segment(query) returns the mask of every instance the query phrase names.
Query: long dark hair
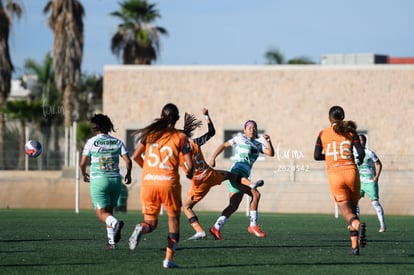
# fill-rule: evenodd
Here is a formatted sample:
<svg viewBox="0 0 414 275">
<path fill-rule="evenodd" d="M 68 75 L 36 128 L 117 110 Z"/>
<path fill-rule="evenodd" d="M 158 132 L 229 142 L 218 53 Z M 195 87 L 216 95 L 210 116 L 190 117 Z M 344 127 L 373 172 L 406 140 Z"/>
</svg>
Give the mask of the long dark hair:
<svg viewBox="0 0 414 275">
<path fill-rule="evenodd" d="M 192 114 L 185 113 L 184 120 L 184 125 L 183 130 L 184 134 L 188 137 L 190 137 L 194 134 L 192 132 L 197 128 L 198 128 L 202 125 L 202 121 L 199 120 Z"/>
<path fill-rule="evenodd" d="M 329 117 L 331 120 L 333 124 L 333 128 L 336 133 L 343 136 L 347 138 L 350 138 L 353 131 L 354 133 L 358 125 L 353 121 L 344 121 L 345 115 L 344 109 L 340 106 L 334 106 L 330 108 L 329 113 Z"/>
<path fill-rule="evenodd" d="M 93 124 L 94 124 L 92 128 L 93 130 L 101 132 L 107 134 L 111 131 L 115 132 L 113 124 L 108 116 L 107 116 L 103 114 L 94 114 L 94 116 L 90 118 L 90 122 Z"/>
<path fill-rule="evenodd" d="M 132 133 L 133 136 L 136 136 L 136 140 L 145 141 L 151 143 L 157 140 L 164 134 L 173 130 L 174 130 L 175 125 L 179 118 L 179 111 L 176 105 L 172 103 L 168 103 L 162 109 L 160 118 L 154 120 L 154 122 L 147 126 L 143 128 L 139 129 Z"/>
</svg>

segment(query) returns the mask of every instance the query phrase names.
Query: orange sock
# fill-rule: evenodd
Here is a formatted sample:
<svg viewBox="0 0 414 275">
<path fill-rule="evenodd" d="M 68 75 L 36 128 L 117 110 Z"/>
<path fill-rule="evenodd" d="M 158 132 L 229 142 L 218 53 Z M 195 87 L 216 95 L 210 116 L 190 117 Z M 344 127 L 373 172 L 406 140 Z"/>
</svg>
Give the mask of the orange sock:
<svg viewBox="0 0 414 275">
<path fill-rule="evenodd" d="M 165 259 L 169 260 L 170 261 L 174 260 L 173 259 L 174 252 L 171 248 L 167 247 L 166 250 L 166 255 Z"/>
<path fill-rule="evenodd" d="M 169 238 L 168 237 L 168 242 L 166 250 L 166 258 L 164 259 L 171 260 L 169 261 L 173 260 L 174 253 L 176 249 L 177 243 L 175 239 Z"/>
<path fill-rule="evenodd" d="M 358 231 L 350 231 L 351 245 L 352 248 L 358 248 Z"/>
<path fill-rule="evenodd" d="M 351 220 L 350 226 L 350 230 L 351 242 L 352 248 L 356 248 L 358 247 L 359 231 L 360 223 L 359 219 L 355 218 Z"/>
</svg>

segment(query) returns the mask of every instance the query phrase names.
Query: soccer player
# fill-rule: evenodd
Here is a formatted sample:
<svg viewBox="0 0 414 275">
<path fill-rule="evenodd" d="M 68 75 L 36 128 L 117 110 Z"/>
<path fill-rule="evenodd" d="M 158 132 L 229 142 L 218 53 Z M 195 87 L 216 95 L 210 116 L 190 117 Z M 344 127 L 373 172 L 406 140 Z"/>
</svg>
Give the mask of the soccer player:
<svg viewBox="0 0 414 275">
<path fill-rule="evenodd" d="M 125 161 L 127 172 L 123 181 L 127 184 L 131 184 L 131 176 L 132 162 L 128 154 L 125 144 L 120 140 L 108 134 L 111 131 L 115 132 L 113 124 L 108 116 L 101 114 L 96 114 L 89 120 L 93 125 L 92 129 L 96 135 L 87 141 L 84 147 L 80 164 L 80 168 L 84 182 L 90 182 L 90 194 L 98 219 L 106 225 L 108 242 L 107 249 L 114 249 L 121 238 L 121 231 L 124 224 L 121 220 L 118 221 L 113 215 L 113 211 L 121 192 L 122 180 L 119 165 L 119 155 Z M 87 164 L 90 159 L 90 176 L 86 171 Z"/>
<path fill-rule="evenodd" d="M 366 143 L 367 139 L 365 135 L 359 135 L 359 139 L 361 144 L 364 148 L 365 152 L 365 157 L 362 164 L 358 168 L 360 176 L 361 186 L 360 195 L 362 199 L 366 193 L 371 202 L 371 203 L 377 214 L 378 219 L 380 224 L 379 232 L 385 232 L 387 229 L 384 219 L 384 212 L 382 206 L 379 201 L 379 187 L 378 182 L 382 169 L 382 164 L 375 152 L 366 147 Z M 359 215 L 359 206 L 356 213 Z"/>
<path fill-rule="evenodd" d="M 197 240 L 206 238 L 206 234 L 199 221 L 197 216 L 192 208 L 206 196 L 210 189 L 214 186 L 219 185 L 225 180 L 229 179 L 235 183 L 246 185 L 238 187 L 252 197 L 252 204 L 257 205 L 260 197 L 258 190 L 251 190 L 264 184 L 263 180 L 260 180 L 254 183 L 247 179 L 242 177 L 237 174 L 222 170 L 216 170 L 210 167 L 205 160 L 201 148 L 209 139 L 215 135 L 215 129 L 207 108 L 203 108 L 202 112 L 208 124 L 208 131 L 201 136 L 193 139 L 191 138 L 193 130 L 201 125 L 202 122 L 196 119 L 193 115 L 185 114 L 184 127 L 184 132 L 187 136 L 189 138 L 192 149 L 192 155 L 194 167 L 194 175 L 192 179 L 192 185 L 183 203 L 183 211 L 196 233 L 187 240 Z"/>
<path fill-rule="evenodd" d="M 325 160 L 329 183 L 331 192 L 337 205 L 343 217 L 349 226 L 352 250 L 352 254 L 359 255 L 359 246 L 363 247 L 366 243 L 365 228 L 365 224 L 360 222 L 356 212 L 358 201 L 360 197 L 360 180 L 357 166 L 354 159 L 353 150 L 354 146 L 358 153 L 358 164 L 361 164 L 365 155 L 364 150 L 354 129 L 355 122 L 344 121 L 345 113 L 342 107 L 338 106 L 332 106 L 329 111 L 329 116 L 330 126 L 322 130 L 318 135 L 314 150 L 314 160 Z"/>
<path fill-rule="evenodd" d="M 215 160 L 219 154 L 223 152 L 225 148 L 232 146 L 235 150 L 234 162 L 230 170 L 232 172 L 242 177 L 249 178 L 253 165 L 261 153 L 273 157 L 274 155 L 274 149 L 269 135 L 263 134 L 264 141 L 258 140 L 257 123 L 253 120 L 247 120 L 244 125 L 244 133 L 236 136 L 225 142 L 218 147 L 211 157 L 210 162 L 210 167 L 215 167 Z M 245 185 L 241 185 L 234 181 L 231 180 L 226 183 L 229 191 L 229 204 L 222 212 L 216 221 L 214 225 L 210 228 L 210 232 L 216 240 L 222 240 L 221 234 L 221 230 L 229 218 L 238 208 L 245 193 L 251 196 L 255 192 L 259 193 L 259 199 L 261 194 L 255 189 L 249 189 L 247 193 L 242 189 Z M 250 224 L 248 227 L 248 232 L 258 237 L 265 237 L 265 233 L 262 231 L 257 223 L 258 217 L 258 201 L 254 204 L 252 199 L 250 206 Z"/>
<path fill-rule="evenodd" d="M 179 111 L 176 105 L 169 103 L 163 107 L 160 117 L 151 124 L 134 132 L 138 137 L 139 142 L 133 155 L 133 159 L 142 169 L 141 194 L 142 212 L 145 220 L 137 224 L 129 239 L 129 247 L 131 251 L 135 249 L 142 234 L 146 234 L 153 231 L 157 228 L 159 215 L 162 203 L 164 205 L 166 213 L 168 217 L 168 226 L 169 230 L 167 238 L 167 245 L 165 257 L 163 264 L 163 268 L 174 268 L 178 267 L 173 260 L 174 253 L 178 244 L 180 235 L 179 226 L 182 202 L 181 197 L 181 186 L 179 173 L 180 159 L 182 153 L 187 170 L 187 177 L 191 179 L 193 174 L 193 166 L 191 158 L 191 148 L 187 138 L 183 132 L 174 127 L 179 118 Z"/>
</svg>

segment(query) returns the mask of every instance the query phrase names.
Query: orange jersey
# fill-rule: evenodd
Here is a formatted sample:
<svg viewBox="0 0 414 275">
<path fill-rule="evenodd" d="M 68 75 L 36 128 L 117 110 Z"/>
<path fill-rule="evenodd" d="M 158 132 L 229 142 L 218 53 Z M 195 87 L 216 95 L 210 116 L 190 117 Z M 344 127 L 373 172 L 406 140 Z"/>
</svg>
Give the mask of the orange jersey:
<svg viewBox="0 0 414 275">
<path fill-rule="evenodd" d="M 353 152 L 353 139 L 355 138 L 353 133 L 350 133 L 351 139 L 347 139 L 346 137 L 340 135 L 335 132 L 332 126 L 326 128 L 321 131 L 319 135 L 322 145 L 324 152 L 327 170 L 347 165 L 352 165 L 356 167 L 355 164 Z"/>
<path fill-rule="evenodd" d="M 150 144 L 146 143 L 145 155 L 143 164 L 142 179 L 142 185 L 175 185 L 180 184 L 180 179 L 178 169 L 180 162 L 180 155 L 183 154 L 191 153 L 191 148 L 185 135 L 181 131 L 175 130 L 165 134 L 156 141 Z"/>
<path fill-rule="evenodd" d="M 220 185 L 223 181 L 227 179 L 222 171 L 215 170 L 210 167 L 206 162 L 200 146 L 193 140 L 191 140 L 190 143 L 192 151 L 192 160 L 194 168 L 194 174 L 192 180 L 192 185 L 188 193 L 192 200 L 196 202 L 200 201 L 204 197 L 205 197 L 211 188 L 216 185 Z M 183 162 L 183 160 L 180 161 Z M 183 166 L 183 164 L 180 165 Z"/>
<path fill-rule="evenodd" d="M 190 144 L 192 151 L 192 158 L 194 170 L 194 177 L 196 177 L 202 175 L 209 166 L 205 160 L 204 156 L 201 150 L 201 147 L 198 145 L 192 140 L 191 139 Z"/>
<path fill-rule="evenodd" d="M 322 146 L 324 154 L 328 176 L 331 192 L 336 202 L 351 201 L 357 204 L 359 197 L 359 192 L 360 186 L 358 170 L 354 160 L 353 149 L 354 140 L 359 138 L 354 133 L 350 133 L 349 139 L 340 135 L 335 132 L 332 126 L 324 129 L 319 133 L 320 144 L 317 143 L 316 146 Z"/>
</svg>

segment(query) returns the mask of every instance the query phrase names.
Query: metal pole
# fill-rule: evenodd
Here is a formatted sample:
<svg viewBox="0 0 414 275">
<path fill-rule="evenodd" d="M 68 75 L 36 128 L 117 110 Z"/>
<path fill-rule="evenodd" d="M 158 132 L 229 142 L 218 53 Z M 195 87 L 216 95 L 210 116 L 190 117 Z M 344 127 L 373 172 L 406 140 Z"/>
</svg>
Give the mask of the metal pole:
<svg viewBox="0 0 414 275">
<path fill-rule="evenodd" d="M 78 213 L 79 213 L 80 203 L 80 175 L 79 158 L 79 152 L 77 149 L 76 154 L 76 160 L 75 164 L 76 170 L 76 180 L 75 185 L 76 183 L 75 198 L 75 212 Z"/>
<path fill-rule="evenodd" d="M 25 155 L 25 171 L 28 171 L 29 169 L 29 157 L 26 153 Z M 29 139 L 29 128 L 26 124 L 25 129 L 25 137 L 26 143 Z M 25 149 L 24 147 L 23 150 Z"/>
</svg>

